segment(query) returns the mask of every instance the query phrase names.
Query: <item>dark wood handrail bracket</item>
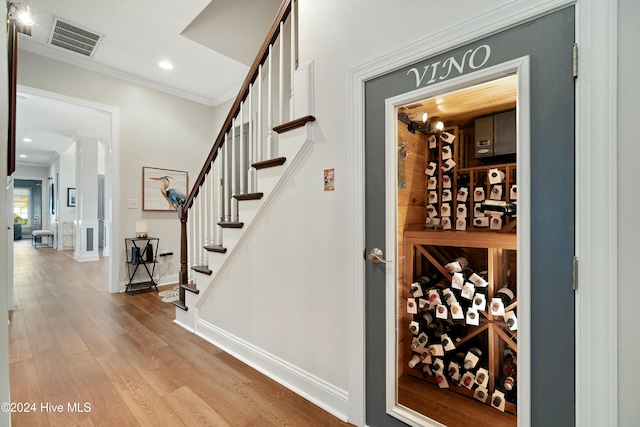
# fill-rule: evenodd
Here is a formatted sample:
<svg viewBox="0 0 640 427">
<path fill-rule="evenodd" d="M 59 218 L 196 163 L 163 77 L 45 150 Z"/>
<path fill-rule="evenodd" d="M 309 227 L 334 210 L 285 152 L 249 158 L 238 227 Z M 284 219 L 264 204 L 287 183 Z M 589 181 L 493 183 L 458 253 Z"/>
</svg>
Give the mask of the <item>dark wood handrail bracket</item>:
<svg viewBox="0 0 640 427">
<path fill-rule="evenodd" d="M 204 183 L 207 175 L 210 171 L 212 163 L 216 158 L 219 150 L 224 144 L 226 134 L 231 131 L 234 119 L 240 111 L 242 103 L 249 94 L 252 83 L 258 78 L 261 65 L 267 61 L 269 54 L 269 46 L 273 45 L 280 35 L 280 24 L 285 22 L 291 14 L 293 0 L 284 0 L 281 5 L 258 52 L 254 61 L 228 114 L 196 180 L 186 200 L 182 201 L 179 211 L 179 216 L 181 227 L 180 263 L 179 282 L 179 304 L 175 305 L 186 310 L 185 299 L 185 286 L 188 286 L 188 241 L 187 230 L 188 210 L 192 207 L 201 187 Z"/>
</svg>

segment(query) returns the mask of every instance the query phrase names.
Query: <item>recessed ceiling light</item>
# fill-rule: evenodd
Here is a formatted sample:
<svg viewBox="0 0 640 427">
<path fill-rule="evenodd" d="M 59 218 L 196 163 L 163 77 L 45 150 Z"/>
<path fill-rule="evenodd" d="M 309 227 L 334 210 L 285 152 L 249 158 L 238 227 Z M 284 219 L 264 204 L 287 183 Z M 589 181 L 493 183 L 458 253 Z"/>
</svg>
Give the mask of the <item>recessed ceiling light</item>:
<svg viewBox="0 0 640 427">
<path fill-rule="evenodd" d="M 23 154 L 19 155 L 20 158 L 27 158 L 27 156 Z"/>
<path fill-rule="evenodd" d="M 173 69 L 173 64 L 170 62 L 166 60 L 163 60 L 158 63 L 159 66 L 164 69 L 169 70 Z"/>
<path fill-rule="evenodd" d="M 29 138 L 23 138 L 23 142 L 31 142 L 33 141 Z"/>
</svg>

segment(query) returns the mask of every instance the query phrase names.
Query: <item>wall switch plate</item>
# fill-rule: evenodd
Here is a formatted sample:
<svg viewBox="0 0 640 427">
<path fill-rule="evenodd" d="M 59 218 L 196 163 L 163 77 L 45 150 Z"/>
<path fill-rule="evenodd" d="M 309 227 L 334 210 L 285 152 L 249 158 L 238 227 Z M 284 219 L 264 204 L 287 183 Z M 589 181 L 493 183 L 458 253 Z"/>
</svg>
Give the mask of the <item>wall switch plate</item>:
<svg viewBox="0 0 640 427">
<path fill-rule="evenodd" d="M 128 199 L 128 209 L 137 209 L 138 207 L 138 199 Z"/>
</svg>

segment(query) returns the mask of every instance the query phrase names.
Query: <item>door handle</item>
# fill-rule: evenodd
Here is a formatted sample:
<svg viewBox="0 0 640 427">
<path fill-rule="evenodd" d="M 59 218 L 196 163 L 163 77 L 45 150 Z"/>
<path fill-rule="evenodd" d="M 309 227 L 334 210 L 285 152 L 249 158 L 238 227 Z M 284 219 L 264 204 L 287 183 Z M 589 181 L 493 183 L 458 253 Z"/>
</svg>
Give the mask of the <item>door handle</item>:
<svg viewBox="0 0 640 427">
<path fill-rule="evenodd" d="M 368 254 L 367 258 L 376 264 L 383 263 L 389 263 L 392 262 L 383 258 L 384 255 L 382 250 L 378 248 L 373 248 L 369 254 Z"/>
</svg>

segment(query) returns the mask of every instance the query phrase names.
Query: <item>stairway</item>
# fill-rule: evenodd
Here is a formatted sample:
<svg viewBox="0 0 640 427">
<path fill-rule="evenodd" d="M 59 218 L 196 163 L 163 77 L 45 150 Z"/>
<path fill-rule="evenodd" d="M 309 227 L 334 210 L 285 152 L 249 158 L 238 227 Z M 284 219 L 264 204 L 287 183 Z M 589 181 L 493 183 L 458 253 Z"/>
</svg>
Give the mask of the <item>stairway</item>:
<svg viewBox="0 0 640 427">
<path fill-rule="evenodd" d="M 224 270 L 226 265 L 232 261 L 236 252 L 247 239 L 265 211 L 281 190 L 290 175 L 294 172 L 312 144 L 312 128 L 315 117 L 310 114 L 274 128 L 278 136 L 278 151 L 280 155 L 274 159 L 253 163 L 252 168 L 256 170 L 258 192 L 243 194 L 234 196 L 238 203 L 238 221 L 220 221 L 216 224 L 223 232 L 222 244 L 209 244 L 202 247 L 205 264 L 191 266 L 191 279 L 188 283 L 180 285 L 184 291 L 185 301 L 175 301 L 176 311 L 175 322 L 184 328 L 193 332 L 197 329 L 200 302 L 207 298 L 215 286 L 216 280 Z M 301 72 L 309 73 L 311 69 L 305 69 Z"/>
<path fill-rule="evenodd" d="M 313 63 L 298 67 L 297 16 L 297 0 L 284 0 L 274 20 L 202 168 L 189 194 L 178 209 L 181 227 L 179 299 L 176 303 L 176 322 L 187 329 L 194 331 L 198 317 L 198 306 L 207 298 L 218 275 L 234 257 L 234 249 L 243 244 L 253 227 L 307 150 L 311 142 L 313 99 Z"/>
</svg>

